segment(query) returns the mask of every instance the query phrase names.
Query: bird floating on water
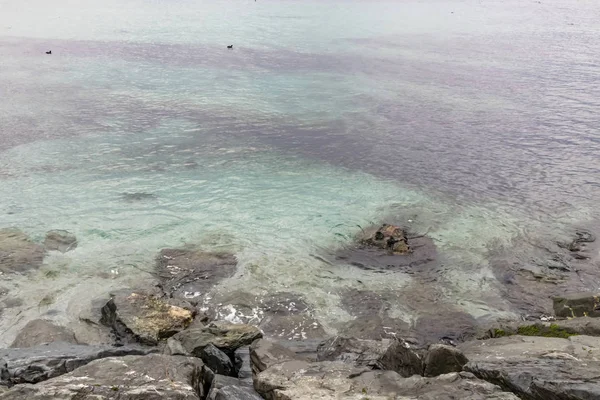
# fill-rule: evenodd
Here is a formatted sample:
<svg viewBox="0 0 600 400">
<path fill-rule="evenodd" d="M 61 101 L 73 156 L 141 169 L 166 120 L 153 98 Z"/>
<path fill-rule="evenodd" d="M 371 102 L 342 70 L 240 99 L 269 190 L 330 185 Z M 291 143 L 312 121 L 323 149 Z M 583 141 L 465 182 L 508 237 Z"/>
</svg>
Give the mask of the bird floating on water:
<svg viewBox="0 0 600 400">
<path fill-rule="evenodd" d="M 233 49 L 233 45 L 228 45 L 227 48 L 229 49 Z"/>
<path fill-rule="evenodd" d="M 48 54 L 52 54 L 51 50 L 47 51 L 44 53 Z"/>
</svg>

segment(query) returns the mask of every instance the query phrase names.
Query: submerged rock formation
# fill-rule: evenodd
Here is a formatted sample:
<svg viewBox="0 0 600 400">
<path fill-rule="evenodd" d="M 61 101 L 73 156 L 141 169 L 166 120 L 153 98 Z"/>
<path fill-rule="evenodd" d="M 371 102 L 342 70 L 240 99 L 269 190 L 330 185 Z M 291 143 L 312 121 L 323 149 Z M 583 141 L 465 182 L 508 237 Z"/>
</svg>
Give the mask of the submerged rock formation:
<svg viewBox="0 0 600 400">
<path fill-rule="evenodd" d="M 77 239 L 75 235 L 65 230 L 54 230 L 47 232 L 44 242 L 44 247 L 48 250 L 54 250 L 59 251 L 63 253 L 73 250 L 77 247 L 78 243 Z"/>
<path fill-rule="evenodd" d="M 0 273 L 17 272 L 21 273 L 41 266 L 44 258 L 45 253 L 43 247 L 35 243 L 25 234 L 19 229 L 0 229 Z"/>
</svg>

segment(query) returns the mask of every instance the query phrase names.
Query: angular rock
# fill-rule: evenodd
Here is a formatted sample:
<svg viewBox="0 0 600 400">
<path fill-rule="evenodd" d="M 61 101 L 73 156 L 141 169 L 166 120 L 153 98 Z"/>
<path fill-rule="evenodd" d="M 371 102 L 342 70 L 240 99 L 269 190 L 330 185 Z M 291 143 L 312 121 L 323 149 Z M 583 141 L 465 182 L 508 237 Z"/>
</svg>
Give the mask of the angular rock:
<svg viewBox="0 0 600 400">
<path fill-rule="evenodd" d="M 451 346 L 440 344 L 432 344 L 429 348 L 425 357 L 424 364 L 424 376 L 429 377 L 433 377 L 453 372 L 458 372 L 462 371 L 463 367 L 468 361 L 464 354 L 458 349 Z"/>
<path fill-rule="evenodd" d="M 48 250 L 54 250 L 59 251 L 63 253 L 73 250 L 77 247 L 78 243 L 77 239 L 75 235 L 65 230 L 52 230 L 48 232 L 47 231 L 44 243 L 44 247 Z"/>
<path fill-rule="evenodd" d="M 202 391 L 198 384 L 202 379 L 203 370 L 201 360 L 192 357 L 170 356 L 153 354 L 145 356 L 112 357 L 94 361 L 67 374 L 35 385 L 23 385 L 17 386 L 5 393 L 0 395 L 0 399 L 23 400 L 106 400 L 110 399 L 129 400 L 157 400 L 161 399 L 178 400 L 200 400 Z"/>
<path fill-rule="evenodd" d="M 43 247 L 33 242 L 29 237 L 19 230 L 9 228 L 7 229 L 0 229 L 0 272 L 4 273 L 11 272 L 25 272 L 31 269 L 37 268 L 41 266 L 44 258 L 44 251 Z"/>
<path fill-rule="evenodd" d="M 252 381 L 244 381 L 237 378 L 220 375 L 215 375 L 206 400 L 256 400 L 263 399 L 254 391 Z"/>
<path fill-rule="evenodd" d="M 421 399 L 434 400 L 459 399 L 480 400 L 478 399 L 517 400 L 517 397 L 509 393 L 504 393 L 496 386 L 477 379 L 472 376 L 455 373 L 433 378 L 418 377 L 404 378 L 394 371 L 374 371 L 339 362 L 327 362 L 311 363 L 300 361 L 289 361 L 275 365 L 260 373 L 255 379 L 255 388 L 265 399 L 272 400 L 346 399 L 358 400 L 362 399 L 377 400 L 400 399 L 404 400 Z"/>
<path fill-rule="evenodd" d="M 499 338 L 465 343 L 459 346 L 469 360 L 463 369 L 479 377 L 513 392 L 523 399 L 534 400 L 563 399 L 593 399 L 600 398 L 600 382 L 597 371 L 600 367 L 600 338 L 585 336 L 572 336 L 567 339 L 558 338 L 520 336 L 511 336 Z"/>
<path fill-rule="evenodd" d="M 210 400 L 264 400 L 251 386 L 229 385 L 211 391 L 207 399 Z"/>
<path fill-rule="evenodd" d="M 193 328 L 183 331 L 175 335 L 174 338 L 180 341 L 185 350 L 197 357 L 201 357 L 202 349 L 211 344 L 218 348 L 230 357 L 234 355 L 235 350 L 241 347 L 250 345 L 255 340 L 262 337 L 261 331 L 257 328 L 252 326 L 240 324 L 231 324 L 224 322 L 216 322 L 203 327 Z"/>
<path fill-rule="evenodd" d="M 180 355 L 189 356 L 190 354 L 184 349 L 182 344 L 176 339 L 172 337 L 168 339 L 167 339 L 165 347 L 162 352 L 166 355 Z"/>
<path fill-rule="evenodd" d="M 240 380 L 252 382 L 253 375 L 252 368 L 250 352 L 250 347 L 246 346 L 237 349 L 234 354 L 234 358 L 235 374 Z"/>
<path fill-rule="evenodd" d="M 25 383 L 37 383 L 72 371 L 97 359 L 109 357 L 131 355 L 145 355 L 157 350 L 151 349 L 125 346 L 121 347 L 76 345 L 62 342 L 56 342 L 45 345 L 19 349 L 10 349 L 0 350 L 0 385 L 11 385 Z"/>
<path fill-rule="evenodd" d="M 576 293 L 568 295 L 553 298 L 553 306 L 555 314 L 558 317 L 568 318 L 579 317 L 600 317 L 600 293 Z"/>
<path fill-rule="evenodd" d="M 111 293 L 112 298 L 102 309 L 102 317 L 101 322 L 105 325 L 111 327 L 119 338 L 126 338 L 131 335 L 138 341 L 144 344 L 155 345 L 161 340 L 169 337 L 189 326 L 194 316 L 191 311 L 176 305 L 172 305 L 169 300 L 162 299 L 155 295 L 142 290 L 136 291 L 125 289 Z"/>
<path fill-rule="evenodd" d="M 237 267 L 236 257 L 230 254 L 209 253 L 187 248 L 185 249 L 162 249 L 157 258 L 157 271 L 163 291 L 170 297 L 181 299 L 196 303 L 216 285 L 221 281 L 234 275 Z"/>
<path fill-rule="evenodd" d="M 65 327 L 57 325 L 51 321 L 38 319 L 29 322 L 23 327 L 10 347 L 13 348 L 25 348 L 53 342 L 63 342 L 77 344 L 74 333 Z"/>
<path fill-rule="evenodd" d="M 235 371 L 231 359 L 227 355 L 213 345 L 213 344 L 209 344 L 200 350 L 200 357 L 203 361 L 206 366 L 211 369 L 214 373 L 229 376 L 233 376 Z"/>
<path fill-rule="evenodd" d="M 377 364 L 380 369 L 394 371 L 404 377 L 409 377 L 415 375 L 422 375 L 423 371 L 423 351 L 415 347 L 402 339 L 394 339 L 386 349 L 385 353 L 380 358 Z"/>
<path fill-rule="evenodd" d="M 271 340 L 265 339 L 261 339 L 254 342 L 250 347 L 250 355 L 252 366 L 252 370 L 255 375 L 274 365 L 288 361 L 294 360 L 298 358 L 296 354 L 292 351 Z"/>
<path fill-rule="evenodd" d="M 375 233 L 368 238 L 364 240 L 365 244 L 383 249 L 392 254 L 408 254 L 411 250 L 409 246 L 406 233 L 402 228 L 393 225 L 383 224 Z"/>
<path fill-rule="evenodd" d="M 317 361 L 339 361 L 351 364 L 357 367 L 379 368 L 380 361 L 386 353 L 388 349 L 392 344 L 392 340 L 386 339 L 380 341 L 368 340 L 362 340 L 337 336 L 322 342 L 317 351 Z"/>
</svg>

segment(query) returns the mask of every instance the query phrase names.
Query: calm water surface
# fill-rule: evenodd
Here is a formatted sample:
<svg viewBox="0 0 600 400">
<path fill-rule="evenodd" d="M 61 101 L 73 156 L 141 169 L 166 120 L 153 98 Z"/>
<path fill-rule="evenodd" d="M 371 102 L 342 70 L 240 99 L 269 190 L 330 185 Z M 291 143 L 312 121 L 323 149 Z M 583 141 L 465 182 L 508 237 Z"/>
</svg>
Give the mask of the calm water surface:
<svg viewBox="0 0 600 400">
<path fill-rule="evenodd" d="M 327 329 L 349 317 L 339 306 L 338 292 L 350 288 L 402 291 L 415 284 L 415 278 L 401 273 L 374 274 L 348 266 L 324 264 L 319 256 L 349 245 L 361 227 L 390 219 L 434 238 L 444 267 L 438 282 L 427 288 L 476 317 L 512 314 L 513 308 L 501 296 L 489 264 L 490 253 L 521 243 L 533 243 L 512 254 L 516 262 L 529 263 L 533 247 L 569 237 L 577 227 L 597 228 L 600 214 L 600 3 L 593 1 L 271 1 L 78 1 L 0 0 L 0 227 L 16 226 L 40 241 L 48 229 L 68 229 L 77 235 L 81 244 L 73 253 L 48 255 L 42 270 L 28 277 L 8 276 L 2 284 L 11 294 L 25 299 L 23 307 L 4 311 L 3 324 L 7 339 L 28 319 L 55 309 L 66 318 L 77 310 L 71 298 L 148 281 L 154 258 L 159 248 L 194 243 L 207 250 L 236 251 L 241 271 L 218 290 L 242 289 L 256 293 L 286 290 L 308 295 Z M 393 312 L 409 321 L 419 314 L 419 305 L 399 302 Z M 151 193 L 157 197 L 151 201 L 123 202 L 122 193 Z M 55 301 L 49 310 L 37 306 L 46 295 Z"/>
</svg>

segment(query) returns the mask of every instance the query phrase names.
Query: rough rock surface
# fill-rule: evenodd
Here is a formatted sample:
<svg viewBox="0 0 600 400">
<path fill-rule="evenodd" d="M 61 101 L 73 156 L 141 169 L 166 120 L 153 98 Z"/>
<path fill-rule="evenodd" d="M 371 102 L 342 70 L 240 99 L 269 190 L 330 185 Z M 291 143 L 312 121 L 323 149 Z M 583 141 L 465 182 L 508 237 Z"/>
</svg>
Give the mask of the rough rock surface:
<svg viewBox="0 0 600 400">
<path fill-rule="evenodd" d="M 203 327 L 191 328 L 181 332 L 174 336 L 175 339 L 181 342 L 184 348 L 187 351 L 197 357 L 201 357 L 202 349 L 211 344 L 218 348 L 231 358 L 238 348 L 249 345 L 255 340 L 262 337 L 261 331 L 257 328 L 252 326 L 239 324 L 232 324 L 224 322 L 216 322 Z"/>
<path fill-rule="evenodd" d="M 211 369 L 214 373 L 222 375 L 230 376 L 234 376 L 234 368 L 233 364 L 231 360 L 227 355 L 212 344 L 209 344 L 200 350 L 200 357 L 203 361 L 206 366 Z"/>
<path fill-rule="evenodd" d="M 261 339 L 254 342 L 250 347 L 250 354 L 252 365 L 253 374 L 257 374 L 276 364 L 297 359 L 297 355 L 292 351 L 271 340 L 265 339 Z"/>
<path fill-rule="evenodd" d="M 380 364 L 381 360 L 393 342 L 391 339 L 384 339 L 380 341 L 368 340 L 364 340 L 337 336 L 322 342 L 317 351 L 317 361 L 339 361 L 351 364 L 358 367 L 363 367 L 380 368 Z"/>
<path fill-rule="evenodd" d="M 10 347 L 13 348 L 25 348 L 53 342 L 64 342 L 76 344 L 77 342 L 75 338 L 74 333 L 65 327 L 57 325 L 51 321 L 41 319 L 37 319 L 29 322 L 23 327 Z"/>
<path fill-rule="evenodd" d="M 580 317 L 564 320 L 557 320 L 549 322 L 544 322 L 538 321 L 534 322 L 512 321 L 496 324 L 477 338 L 481 339 L 485 339 L 515 335 L 553 337 L 559 337 L 566 338 L 573 335 L 579 335 L 600 336 L 600 318 Z"/>
<path fill-rule="evenodd" d="M 462 352 L 456 348 L 451 346 L 440 344 L 432 344 L 429 348 L 425 357 L 424 364 L 424 376 L 432 377 L 453 372 L 459 372 L 463 370 L 463 366 L 469 361 Z"/>
<path fill-rule="evenodd" d="M 364 241 L 365 244 L 385 250 L 391 254 L 408 254 L 411 250 L 408 243 L 408 239 L 406 233 L 402 228 L 392 225 L 384 224 L 376 230 L 376 232 L 366 239 Z"/>
<path fill-rule="evenodd" d="M 199 400 L 202 390 L 199 386 L 202 372 L 202 362 L 196 358 L 177 356 L 153 355 L 143 356 L 112 357 L 94 361 L 69 373 L 36 385 L 23 385 L 17 386 L 5 393 L 0 395 L 0 399 L 23 400 L 103 400 L 107 399 L 130 400 Z"/>
<path fill-rule="evenodd" d="M 405 341 L 401 339 L 394 339 L 386 349 L 385 353 L 380 358 L 377 364 L 380 369 L 394 371 L 404 377 L 409 377 L 415 375 L 421 375 L 423 372 L 423 360 L 424 352 Z"/>
<path fill-rule="evenodd" d="M 72 371 L 97 359 L 116 356 L 135 355 L 141 355 L 156 351 L 155 349 L 147 349 L 136 347 L 86 346 L 59 342 L 21 349 L 10 349 L 0 350 L 0 384 L 9 385 L 24 383 L 37 383 Z"/>
<path fill-rule="evenodd" d="M 176 339 L 172 337 L 168 339 L 167 340 L 164 349 L 163 348 L 163 353 L 167 355 L 181 355 L 188 356 L 190 355 L 183 347 L 181 343 Z"/>
<path fill-rule="evenodd" d="M 65 230 L 52 230 L 48 232 L 47 231 L 44 243 L 44 247 L 48 250 L 54 250 L 59 251 L 64 253 L 75 249 L 78 244 L 77 239 L 75 235 Z"/>
<path fill-rule="evenodd" d="M 310 363 L 302 361 L 290 361 L 277 364 L 262 372 L 255 378 L 255 390 L 268 400 L 285 400 L 334 399 L 359 400 L 363 399 L 376 400 L 398 399 L 403 400 L 419 399 L 426 400 L 448 400 L 452 399 L 471 400 L 489 399 L 504 400 L 518 400 L 513 394 L 503 392 L 495 385 L 474 378 L 471 374 L 455 373 L 433 378 L 416 377 L 404 378 L 392 371 L 374 371 L 339 362 L 330 362 Z"/>
<path fill-rule="evenodd" d="M 597 373 L 600 368 L 600 338 L 585 336 L 572 336 L 567 339 L 559 338 L 520 336 L 512 336 L 500 338 L 463 343 L 460 348 L 470 361 L 463 368 L 479 377 L 513 392 L 523 399 L 532 400 L 567 399 L 579 399 L 584 400 L 600 398 L 600 380 Z"/>
<path fill-rule="evenodd" d="M 558 317 L 568 318 L 579 317 L 600 317 L 600 293 L 578 293 L 556 297 L 553 298 L 553 306 L 555 314 Z"/>
<path fill-rule="evenodd" d="M 207 400 L 263 400 L 255 391 L 253 387 L 252 381 L 244 381 L 237 378 L 220 375 L 215 375 L 208 393 Z"/>
<path fill-rule="evenodd" d="M 111 293 L 112 297 L 102 309 L 102 323 L 112 328 L 118 337 L 126 338 L 131 334 L 138 341 L 145 344 L 156 345 L 160 339 L 165 339 L 186 328 L 192 321 L 193 315 L 190 310 L 171 304 L 169 300 L 162 299 L 155 295 L 142 290 L 137 291 L 125 289 Z"/>
<path fill-rule="evenodd" d="M 252 365 L 250 353 L 250 347 L 246 346 L 237 349 L 234 353 L 234 358 L 235 374 L 240 380 L 244 381 L 248 381 L 252 382 L 253 374 L 252 369 Z"/>
<path fill-rule="evenodd" d="M 19 230 L 9 228 L 7 229 L 0 229 L 0 272 L 4 273 L 11 272 L 24 272 L 41 266 L 44 258 L 44 251 L 43 247 L 33 242 L 29 237 Z"/>
<path fill-rule="evenodd" d="M 234 275 L 237 267 L 237 261 L 234 255 L 228 254 L 209 253 L 190 248 L 186 249 L 162 249 L 157 258 L 157 271 L 163 291 L 170 297 L 182 299 L 195 303 L 199 302 L 202 298 L 214 286 L 221 281 Z"/>
</svg>

